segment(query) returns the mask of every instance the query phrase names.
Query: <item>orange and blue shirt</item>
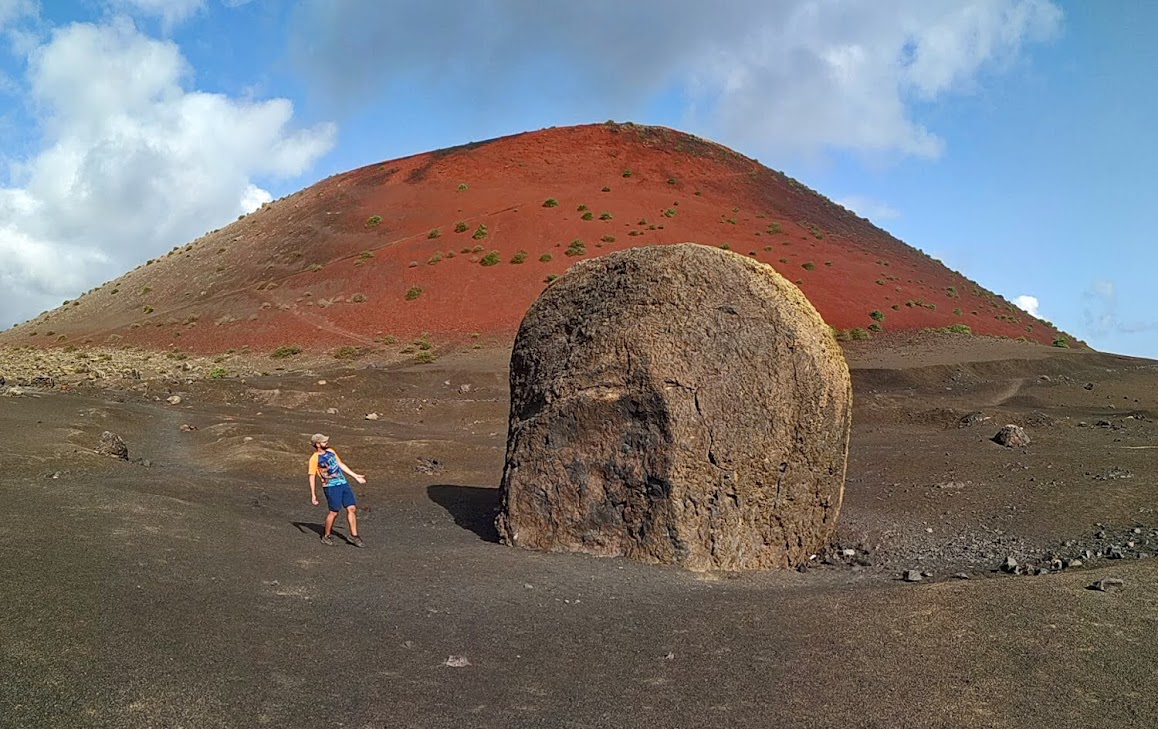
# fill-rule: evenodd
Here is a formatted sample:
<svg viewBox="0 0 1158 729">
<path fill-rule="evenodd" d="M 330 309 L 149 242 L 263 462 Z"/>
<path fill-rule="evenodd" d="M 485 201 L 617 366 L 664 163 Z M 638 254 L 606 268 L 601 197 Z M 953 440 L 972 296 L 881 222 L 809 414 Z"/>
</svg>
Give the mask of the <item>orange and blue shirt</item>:
<svg viewBox="0 0 1158 729">
<path fill-rule="evenodd" d="M 320 476 L 323 487 L 343 485 L 348 483 L 339 463 L 338 455 L 331 448 L 321 452 L 316 452 L 310 457 L 308 474 Z"/>
</svg>

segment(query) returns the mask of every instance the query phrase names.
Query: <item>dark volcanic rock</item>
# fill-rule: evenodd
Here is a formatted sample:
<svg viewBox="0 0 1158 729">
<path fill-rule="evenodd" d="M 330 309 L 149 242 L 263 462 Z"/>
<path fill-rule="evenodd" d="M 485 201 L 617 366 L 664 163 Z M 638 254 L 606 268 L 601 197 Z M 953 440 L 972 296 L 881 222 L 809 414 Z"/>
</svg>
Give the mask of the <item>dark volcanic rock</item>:
<svg viewBox="0 0 1158 729">
<path fill-rule="evenodd" d="M 1002 427 L 994 437 L 994 442 L 1009 448 L 1029 446 L 1030 438 L 1024 429 L 1019 426 L 1010 424 Z"/>
<path fill-rule="evenodd" d="M 126 445 L 122 439 L 117 435 L 109 431 L 102 432 L 96 452 L 124 460 L 128 460 L 128 450 Z"/>
<path fill-rule="evenodd" d="M 690 569 L 737 570 L 801 566 L 832 539 L 842 499 L 851 415 L 851 383 L 843 355 L 827 327 L 801 292 L 769 267 L 728 251 L 694 245 L 636 248 L 578 264 L 544 292 L 525 316 L 512 352 L 510 424 L 497 529 L 506 543 L 537 549 L 626 556 L 646 562 L 675 563 Z"/>
</svg>

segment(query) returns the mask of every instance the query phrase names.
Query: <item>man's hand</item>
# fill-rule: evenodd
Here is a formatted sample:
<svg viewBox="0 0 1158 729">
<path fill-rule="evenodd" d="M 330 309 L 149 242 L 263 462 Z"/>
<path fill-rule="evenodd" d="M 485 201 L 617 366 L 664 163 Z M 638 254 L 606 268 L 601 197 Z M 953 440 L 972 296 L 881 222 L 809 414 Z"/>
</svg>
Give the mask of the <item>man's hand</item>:
<svg viewBox="0 0 1158 729">
<path fill-rule="evenodd" d="M 354 477 L 356 481 L 360 484 L 365 484 L 366 480 L 365 476 L 358 474 L 354 474 Z"/>
<path fill-rule="evenodd" d="M 318 505 L 319 501 L 316 495 L 311 495 L 311 500 L 313 505 Z"/>
</svg>

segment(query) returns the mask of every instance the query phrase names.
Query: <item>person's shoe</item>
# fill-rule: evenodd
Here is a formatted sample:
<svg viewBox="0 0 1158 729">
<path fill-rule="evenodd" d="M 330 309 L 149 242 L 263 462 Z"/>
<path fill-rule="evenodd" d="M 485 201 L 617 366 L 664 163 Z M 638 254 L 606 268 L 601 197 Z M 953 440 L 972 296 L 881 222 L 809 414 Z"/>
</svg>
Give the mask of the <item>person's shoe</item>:
<svg viewBox="0 0 1158 729">
<path fill-rule="evenodd" d="M 355 535 L 355 536 L 350 537 L 349 541 L 355 546 L 359 548 L 364 548 L 365 546 L 364 542 L 360 537 Z"/>
<path fill-rule="evenodd" d="M 335 544 L 331 536 L 327 535 L 322 535 L 321 540 L 322 543 L 328 546 L 331 546 Z"/>
</svg>

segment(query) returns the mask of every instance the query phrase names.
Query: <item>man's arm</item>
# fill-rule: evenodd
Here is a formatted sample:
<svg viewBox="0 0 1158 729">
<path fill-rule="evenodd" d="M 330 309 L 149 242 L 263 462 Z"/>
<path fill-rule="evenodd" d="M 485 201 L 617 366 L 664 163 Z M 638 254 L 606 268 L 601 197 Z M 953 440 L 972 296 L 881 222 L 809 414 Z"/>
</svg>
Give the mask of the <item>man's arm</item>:
<svg viewBox="0 0 1158 729">
<path fill-rule="evenodd" d="M 311 500 L 312 504 L 317 505 L 319 502 L 316 494 L 315 479 L 315 474 L 311 473 L 308 477 L 311 495 Z"/>
<path fill-rule="evenodd" d="M 354 478 L 360 483 L 365 483 L 365 478 L 362 474 L 357 474 L 348 467 L 344 463 L 341 459 L 338 459 L 338 463 L 341 470 Z"/>
</svg>

